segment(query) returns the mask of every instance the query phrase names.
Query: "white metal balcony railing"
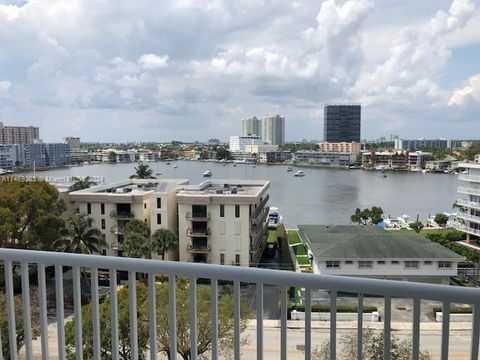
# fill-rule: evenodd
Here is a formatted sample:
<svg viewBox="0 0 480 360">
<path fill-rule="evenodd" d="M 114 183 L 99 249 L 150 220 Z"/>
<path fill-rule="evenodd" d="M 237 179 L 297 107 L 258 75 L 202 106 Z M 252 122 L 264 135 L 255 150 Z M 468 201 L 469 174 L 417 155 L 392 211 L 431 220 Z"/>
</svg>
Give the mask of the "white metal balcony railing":
<svg viewBox="0 0 480 360">
<path fill-rule="evenodd" d="M 186 215 L 186 219 L 190 221 L 209 221 L 211 217 L 211 212 L 208 212 L 204 214 L 195 213 L 187 212 Z"/>
<path fill-rule="evenodd" d="M 480 229 L 475 229 L 465 225 L 457 223 L 456 225 L 455 223 L 455 228 L 458 230 L 462 231 L 478 236 L 480 236 Z"/>
<path fill-rule="evenodd" d="M 467 200 L 460 199 L 456 201 L 457 206 L 458 205 L 467 207 L 480 209 L 480 202 L 469 201 Z"/>
<path fill-rule="evenodd" d="M 480 182 L 480 175 L 461 174 L 460 174 L 458 177 L 459 180 L 468 181 L 476 182 Z"/>
<path fill-rule="evenodd" d="M 337 293 L 342 292 L 358 294 L 357 347 L 358 359 L 362 359 L 363 311 L 364 294 L 384 297 L 384 360 L 390 360 L 391 332 L 391 302 L 393 297 L 413 298 L 412 345 L 412 360 L 419 360 L 420 334 L 420 314 L 421 300 L 441 301 L 443 305 L 443 315 L 441 335 L 441 360 L 448 360 L 450 329 L 450 303 L 472 304 L 474 311 L 470 349 L 470 360 L 477 360 L 479 352 L 480 312 L 480 290 L 471 288 L 371 279 L 297 273 L 287 271 L 140 259 L 9 249 L 0 249 L 0 258 L 5 268 L 8 328 L 8 333 L 0 336 L 8 336 L 12 359 L 17 360 L 16 324 L 14 304 L 13 265 L 20 265 L 24 327 L 24 350 L 26 359 L 33 359 L 31 321 L 30 317 L 29 270 L 36 265 L 38 270 L 39 316 L 42 359 L 49 359 L 49 347 L 47 327 L 46 284 L 46 267 L 55 266 L 56 315 L 57 319 L 57 339 L 59 358 L 65 359 L 64 294 L 63 267 L 72 268 L 73 298 L 75 319 L 81 319 L 82 313 L 81 301 L 80 268 L 91 269 L 91 303 L 93 335 L 93 359 L 100 359 L 101 339 L 98 278 L 100 269 L 107 269 L 110 274 L 111 333 L 112 359 L 118 359 L 119 344 L 117 284 L 117 271 L 128 271 L 128 280 L 131 359 L 138 359 L 138 334 L 136 274 L 147 274 L 148 326 L 150 358 L 157 359 L 157 320 L 156 316 L 155 275 L 168 275 L 168 315 L 170 360 L 177 359 L 176 277 L 188 277 L 190 281 L 188 303 L 189 311 L 191 358 L 197 359 L 197 279 L 210 279 L 211 338 L 211 359 L 219 359 L 218 327 L 219 323 L 218 281 L 233 281 L 233 351 L 234 359 L 239 360 L 241 355 L 240 298 L 240 288 L 243 283 L 256 284 L 256 347 L 257 359 L 263 359 L 263 337 L 264 285 L 276 285 L 281 289 L 280 344 L 280 359 L 287 360 L 287 288 L 291 286 L 305 288 L 305 359 L 310 359 L 312 346 L 311 333 L 311 290 L 322 289 L 330 291 L 330 303 L 329 356 L 330 360 L 336 359 L 337 313 Z M 82 359 L 82 321 L 75 321 L 74 332 L 77 359 Z"/>
<path fill-rule="evenodd" d="M 478 223 L 480 223 L 480 216 L 478 216 L 472 215 L 468 213 L 458 212 L 456 215 L 457 218 Z"/>
<path fill-rule="evenodd" d="M 465 194 L 480 195 L 480 188 L 464 187 L 458 187 L 457 192 Z"/>
</svg>

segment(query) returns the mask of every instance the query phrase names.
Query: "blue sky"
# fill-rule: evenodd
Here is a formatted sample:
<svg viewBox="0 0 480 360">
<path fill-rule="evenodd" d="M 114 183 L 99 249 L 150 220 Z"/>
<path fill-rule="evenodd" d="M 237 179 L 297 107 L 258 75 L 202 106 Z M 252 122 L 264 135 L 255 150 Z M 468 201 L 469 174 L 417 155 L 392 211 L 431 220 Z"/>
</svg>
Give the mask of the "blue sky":
<svg viewBox="0 0 480 360">
<path fill-rule="evenodd" d="M 287 139 L 322 139 L 323 104 L 334 102 L 362 102 L 362 137 L 368 139 L 397 134 L 404 138 L 432 137 L 459 138 L 478 137 L 480 130 L 480 5 L 478 0 L 359 0 L 291 1 L 244 0 L 240 1 L 152 0 L 120 1 L 46 0 L 16 1 L 0 0 L 0 120 L 7 124 L 39 125 L 44 141 L 58 141 L 64 136 L 79 136 L 85 141 L 152 141 L 225 139 L 240 132 L 242 117 L 282 114 L 286 117 Z"/>
</svg>

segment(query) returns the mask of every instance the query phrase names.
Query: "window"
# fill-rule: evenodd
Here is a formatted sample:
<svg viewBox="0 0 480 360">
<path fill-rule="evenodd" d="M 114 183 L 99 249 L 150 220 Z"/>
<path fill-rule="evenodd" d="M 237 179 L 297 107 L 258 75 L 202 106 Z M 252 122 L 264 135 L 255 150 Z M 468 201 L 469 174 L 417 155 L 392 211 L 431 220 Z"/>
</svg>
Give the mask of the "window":
<svg viewBox="0 0 480 360">
<path fill-rule="evenodd" d="M 438 268 L 441 269 L 448 269 L 452 268 L 452 262 L 448 261 L 439 261 L 438 264 Z"/>
<path fill-rule="evenodd" d="M 385 265 L 385 261 L 378 261 L 377 264 L 381 265 Z"/>
<path fill-rule="evenodd" d="M 224 205 L 220 205 L 220 217 L 223 217 L 221 218 L 225 217 L 225 207 Z"/>
<path fill-rule="evenodd" d="M 327 261 L 326 263 L 326 267 L 329 268 L 340 268 L 340 261 Z"/>
<path fill-rule="evenodd" d="M 235 264 L 236 266 L 240 266 L 240 254 L 236 254 L 235 257 Z"/>
<path fill-rule="evenodd" d="M 353 264 L 353 261 L 346 261 L 345 263 L 349 265 Z"/>
<path fill-rule="evenodd" d="M 105 228 L 105 219 L 101 219 L 101 229 L 104 230 Z"/>
<path fill-rule="evenodd" d="M 157 198 L 157 209 L 160 209 L 161 207 L 161 198 Z"/>
<path fill-rule="evenodd" d="M 225 264 L 225 255 L 226 254 L 222 253 L 220 255 L 220 264 L 223 265 Z"/>
<path fill-rule="evenodd" d="M 424 261 L 424 264 L 427 265 L 431 265 L 432 263 L 432 261 Z"/>
<path fill-rule="evenodd" d="M 91 203 L 87 203 L 87 214 L 91 214 Z"/>
<path fill-rule="evenodd" d="M 157 215 L 157 224 L 160 225 L 161 225 L 162 221 L 162 218 L 160 213 L 158 214 Z"/>
<path fill-rule="evenodd" d="M 101 215 L 104 215 L 105 213 L 105 205 L 103 202 L 101 205 Z"/>
<path fill-rule="evenodd" d="M 240 207 L 239 205 L 235 205 L 235 217 L 238 218 L 240 217 Z"/>
<path fill-rule="evenodd" d="M 391 264 L 393 265 L 397 265 L 400 263 L 397 261 L 392 261 Z"/>
<path fill-rule="evenodd" d="M 147 203 L 144 203 L 144 209 L 148 208 L 147 207 Z"/>
<path fill-rule="evenodd" d="M 405 261 L 405 268 L 408 269 L 418 269 L 419 267 L 419 261 Z"/>
<path fill-rule="evenodd" d="M 373 261 L 359 261 L 358 264 L 359 269 L 369 269 L 373 268 Z"/>
<path fill-rule="evenodd" d="M 101 253 L 102 253 L 103 256 L 106 256 L 106 251 L 104 248 Z"/>
</svg>

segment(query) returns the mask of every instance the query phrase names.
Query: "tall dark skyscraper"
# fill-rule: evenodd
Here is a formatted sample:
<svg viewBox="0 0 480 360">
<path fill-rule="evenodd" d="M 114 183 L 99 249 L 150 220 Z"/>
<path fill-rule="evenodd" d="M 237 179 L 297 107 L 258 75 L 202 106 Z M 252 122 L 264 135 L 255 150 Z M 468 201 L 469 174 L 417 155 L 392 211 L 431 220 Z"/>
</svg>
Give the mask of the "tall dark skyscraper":
<svg viewBox="0 0 480 360">
<path fill-rule="evenodd" d="M 331 142 L 361 142 L 361 104 L 349 105 L 335 105 L 325 105 L 324 110 L 324 141 Z"/>
</svg>

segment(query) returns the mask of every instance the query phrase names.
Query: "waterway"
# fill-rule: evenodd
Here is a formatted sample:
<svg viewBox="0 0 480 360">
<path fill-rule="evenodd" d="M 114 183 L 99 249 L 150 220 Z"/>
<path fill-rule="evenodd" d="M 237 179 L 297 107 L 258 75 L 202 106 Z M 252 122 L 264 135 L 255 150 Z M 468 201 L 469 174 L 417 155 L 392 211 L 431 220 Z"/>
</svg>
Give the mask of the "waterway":
<svg viewBox="0 0 480 360">
<path fill-rule="evenodd" d="M 430 214 L 441 212 L 453 212 L 452 205 L 457 197 L 456 189 L 459 184 L 456 175 L 404 172 L 387 172 L 385 178 L 380 172 L 326 168 L 301 168 L 305 175 L 304 177 L 294 177 L 294 172 L 300 169 L 293 166 L 293 172 L 286 172 L 287 167 L 282 165 L 239 164 L 235 167 L 231 164 L 195 161 L 177 161 L 177 168 L 173 167 L 173 161 L 169 166 L 164 162 L 155 162 L 149 163 L 155 173 L 162 172 L 161 178 L 177 178 L 188 179 L 193 185 L 205 180 L 201 174 L 206 170 L 211 170 L 213 174 L 212 179 L 264 179 L 270 181 L 270 206 L 277 206 L 282 214 L 286 225 L 291 227 L 301 224 L 349 224 L 351 214 L 358 208 L 377 206 L 383 207 L 385 215 L 396 217 L 406 213 L 415 219 L 418 213 L 420 220 L 426 220 Z M 104 177 L 106 182 L 124 180 L 134 173 L 135 162 L 121 164 L 99 164 L 37 172 L 37 175 L 57 177 L 78 176 L 95 176 Z"/>
</svg>

